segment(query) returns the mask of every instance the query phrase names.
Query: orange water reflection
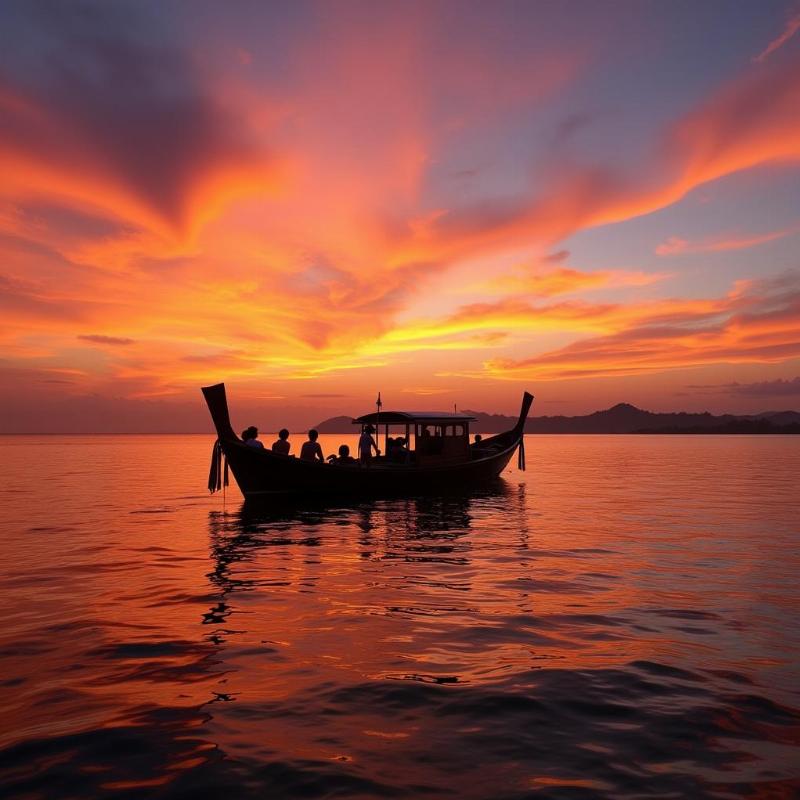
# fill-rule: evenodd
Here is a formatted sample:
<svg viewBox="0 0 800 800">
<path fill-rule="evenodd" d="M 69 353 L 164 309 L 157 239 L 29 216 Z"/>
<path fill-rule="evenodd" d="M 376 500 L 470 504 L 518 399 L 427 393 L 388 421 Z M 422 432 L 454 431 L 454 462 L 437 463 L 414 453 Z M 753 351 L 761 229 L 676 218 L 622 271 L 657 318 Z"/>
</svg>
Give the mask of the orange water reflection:
<svg viewBox="0 0 800 800">
<path fill-rule="evenodd" d="M 424 797 L 447 791 L 469 798 L 577 792 L 593 797 L 626 795 L 649 796 L 668 784 L 678 796 L 789 796 L 800 735 L 796 708 L 797 504 L 794 487 L 800 455 L 790 437 L 530 437 L 527 474 L 510 469 L 496 488 L 465 495 L 262 508 L 243 505 L 233 486 L 225 499 L 204 492 L 208 437 L 10 437 L 0 442 L 11 473 L 2 491 L 9 527 L 0 547 L 6 613 L 0 656 L 6 689 L 0 745 L 16 766 L 3 777 L 19 796 L 55 796 L 56 775 L 88 796 L 158 791 L 160 796 L 185 796 L 211 789 L 227 796 L 377 796 L 393 792 Z M 327 452 L 342 438 L 324 437 Z"/>
</svg>

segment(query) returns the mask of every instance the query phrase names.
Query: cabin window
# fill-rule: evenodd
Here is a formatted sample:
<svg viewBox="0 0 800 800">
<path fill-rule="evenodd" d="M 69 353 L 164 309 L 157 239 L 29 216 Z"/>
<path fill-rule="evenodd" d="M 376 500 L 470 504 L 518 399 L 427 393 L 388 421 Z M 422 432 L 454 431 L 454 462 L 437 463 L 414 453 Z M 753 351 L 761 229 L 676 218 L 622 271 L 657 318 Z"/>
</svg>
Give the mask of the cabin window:
<svg viewBox="0 0 800 800">
<path fill-rule="evenodd" d="M 448 438 L 455 438 L 465 436 L 465 426 L 460 423 L 458 424 L 449 424 L 441 427 L 442 435 Z"/>
</svg>

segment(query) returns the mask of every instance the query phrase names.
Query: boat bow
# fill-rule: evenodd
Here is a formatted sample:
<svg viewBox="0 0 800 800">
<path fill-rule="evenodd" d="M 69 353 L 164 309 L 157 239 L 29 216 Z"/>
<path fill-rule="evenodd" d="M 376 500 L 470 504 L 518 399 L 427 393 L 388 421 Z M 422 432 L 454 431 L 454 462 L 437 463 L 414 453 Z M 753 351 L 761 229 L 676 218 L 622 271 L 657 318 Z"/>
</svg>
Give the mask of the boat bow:
<svg viewBox="0 0 800 800">
<path fill-rule="evenodd" d="M 202 387 L 202 391 L 212 418 L 218 437 L 220 441 L 237 441 L 238 439 L 231 425 L 224 382 L 210 386 Z"/>
</svg>

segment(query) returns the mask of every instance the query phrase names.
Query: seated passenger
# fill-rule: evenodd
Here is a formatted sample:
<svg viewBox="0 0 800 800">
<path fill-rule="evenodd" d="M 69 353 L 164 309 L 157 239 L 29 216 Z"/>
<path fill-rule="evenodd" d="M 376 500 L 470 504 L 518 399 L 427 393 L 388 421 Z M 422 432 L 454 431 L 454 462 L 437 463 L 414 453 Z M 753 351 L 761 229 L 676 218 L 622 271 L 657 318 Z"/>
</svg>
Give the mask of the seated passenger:
<svg viewBox="0 0 800 800">
<path fill-rule="evenodd" d="M 476 434 L 474 438 L 474 443 L 475 445 L 479 445 L 482 441 L 482 435 L 478 434 Z"/>
<path fill-rule="evenodd" d="M 396 463 L 406 463 L 408 452 L 406 445 L 406 441 L 404 437 L 398 437 L 392 440 L 392 445 L 389 451 L 389 456 L 390 460 Z"/>
<path fill-rule="evenodd" d="M 338 449 L 339 457 L 332 455 L 328 457 L 328 461 L 333 464 L 342 465 L 353 465 L 357 463 L 356 459 L 351 456 L 349 446 L 343 443 Z"/>
<path fill-rule="evenodd" d="M 289 455 L 291 444 L 288 440 L 289 431 L 284 428 L 279 431 L 278 438 L 271 446 L 272 451 L 279 454 Z"/>
<path fill-rule="evenodd" d="M 254 426 L 250 426 L 242 432 L 242 441 L 248 446 L 258 449 L 263 449 L 264 447 L 263 443 L 258 440 L 258 429 Z"/>
<path fill-rule="evenodd" d="M 325 461 L 321 447 L 317 441 L 319 433 L 315 428 L 308 431 L 308 440 L 302 446 L 300 456 L 301 460 L 312 461 L 318 461 L 322 463 Z"/>
</svg>

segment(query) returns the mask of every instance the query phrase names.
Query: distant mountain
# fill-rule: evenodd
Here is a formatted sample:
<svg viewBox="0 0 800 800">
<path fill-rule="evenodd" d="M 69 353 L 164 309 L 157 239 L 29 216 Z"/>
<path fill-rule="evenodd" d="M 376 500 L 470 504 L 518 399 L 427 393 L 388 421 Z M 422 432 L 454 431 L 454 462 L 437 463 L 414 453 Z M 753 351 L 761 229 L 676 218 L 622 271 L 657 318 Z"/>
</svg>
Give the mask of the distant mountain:
<svg viewBox="0 0 800 800">
<path fill-rule="evenodd" d="M 352 417 L 346 416 L 338 416 L 328 419 L 318 424 L 315 428 L 321 433 L 358 433 L 360 429 L 352 424 Z"/>
<path fill-rule="evenodd" d="M 659 413 L 643 410 L 627 403 L 620 403 L 610 408 L 583 416 L 551 416 L 529 417 L 524 430 L 528 433 L 604 433 L 800 433 L 800 413 L 794 411 L 768 412 L 750 415 L 742 415 L 677 412 Z M 465 414 L 475 417 L 477 421 L 470 426 L 474 432 L 497 433 L 513 427 L 517 417 L 465 410 Z M 351 418 L 342 416 L 329 419 L 316 426 L 321 433 L 354 433 L 357 429 L 352 425 Z"/>
</svg>

